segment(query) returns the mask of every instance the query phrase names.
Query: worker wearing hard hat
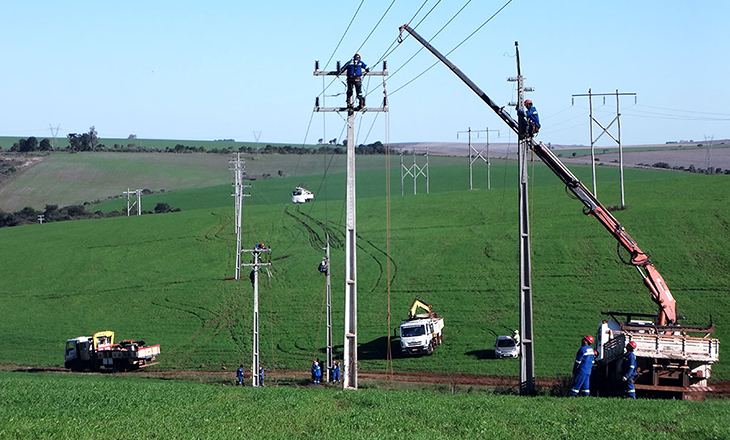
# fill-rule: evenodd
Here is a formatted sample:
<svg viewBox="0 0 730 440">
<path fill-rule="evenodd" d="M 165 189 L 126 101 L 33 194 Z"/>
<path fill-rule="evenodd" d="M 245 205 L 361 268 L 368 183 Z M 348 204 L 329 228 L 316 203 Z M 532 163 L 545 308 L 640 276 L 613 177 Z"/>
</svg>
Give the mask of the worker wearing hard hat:
<svg viewBox="0 0 730 440">
<path fill-rule="evenodd" d="M 536 135 L 541 127 L 537 110 L 534 106 L 531 100 L 527 99 L 524 103 L 527 110 L 526 112 L 521 109 L 517 106 L 517 112 L 520 117 L 520 119 L 524 119 L 525 123 L 525 133 L 526 137 L 531 137 Z"/>
<path fill-rule="evenodd" d="M 361 109 L 365 106 L 365 99 L 362 93 L 362 83 L 363 69 L 366 73 L 370 71 L 366 64 L 361 59 L 361 55 L 357 52 L 353 57 L 353 59 L 349 61 L 340 69 L 340 73 L 347 72 L 347 92 L 346 99 L 348 108 L 352 107 L 351 100 L 354 88 L 356 90 L 358 101 L 357 111 Z"/>
<path fill-rule="evenodd" d="M 637 370 L 636 359 L 634 352 L 637 346 L 636 342 L 630 341 L 626 347 L 626 352 L 624 355 L 622 365 L 622 372 L 623 376 L 622 379 L 625 385 L 626 396 L 632 399 L 636 399 L 634 384 L 634 380 L 637 375 Z"/>
<path fill-rule="evenodd" d="M 590 378 L 595 356 L 595 352 L 591 346 L 593 342 L 593 338 L 590 334 L 583 338 L 581 347 L 577 353 L 575 363 L 573 367 L 573 373 L 574 379 L 571 391 L 571 396 L 577 396 L 580 391 L 587 397 L 590 393 Z"/>
</svg>

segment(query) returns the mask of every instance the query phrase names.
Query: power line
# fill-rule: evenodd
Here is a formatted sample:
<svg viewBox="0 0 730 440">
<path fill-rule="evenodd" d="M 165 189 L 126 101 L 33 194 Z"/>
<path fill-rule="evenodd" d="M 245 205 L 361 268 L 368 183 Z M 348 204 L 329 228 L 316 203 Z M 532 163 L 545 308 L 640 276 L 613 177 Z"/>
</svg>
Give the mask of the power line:
<svg viewBox="0 0 730 440">
<path fill-rule="evenodd" d="M 373 64 L 378 64 L 393 53 L 399 46 L 398 42 L 400 38 L 396 37 L 393 42 L 379 59 Z M 433 11 L 441 2 L 443 0 L 439 0 L 413 28 L 416 29 Z M 411 18 L 409 22 L 412 22 L 421 10 L 427 4 L 429 0 L 425 0 L 421 6 Z"/>
<path fill-rule="evenodd" d="M 356 52 L 359 52 L 366 43 L 371 36 L 380 24 L 392 7 L 396 0 L 393 0 L 379 20 L 365 39 Z"/>
<path fill-rule="evenodd" d="M 494 18 L 514 0 L 508 0 L 505 4 L 490 17 L 481 25 L 461 42 L 451 50 L 446 53 L 446 57 L 452 53 L 480 30 Z M 438 64 L 440 63 L 437 61 L 418 75 L 411 80 L 406 83 L 389 94 L 391 96 L 398 91 L 410 84 L 423 75 Z M 389 77 L 391 78 L 395 73 Z M 457 14 L 462 11 L 460 10 Z M 437 33 L 434 37 L 439 34 Z M 452 21 L 450 19 L 449 23 Z M 432 38 L 429 42 L 434 38 Z"/>
<path fill-rule="evenodd" d="M 325 63 L 324 67 L 325 71 L 345 37 L 354 21 L 360 10 L 365 0 L 361 0 L 361 2 L 354 14 L 351 20 L 334 50 L 327 62 L 328 63 Z"/>
</svg>

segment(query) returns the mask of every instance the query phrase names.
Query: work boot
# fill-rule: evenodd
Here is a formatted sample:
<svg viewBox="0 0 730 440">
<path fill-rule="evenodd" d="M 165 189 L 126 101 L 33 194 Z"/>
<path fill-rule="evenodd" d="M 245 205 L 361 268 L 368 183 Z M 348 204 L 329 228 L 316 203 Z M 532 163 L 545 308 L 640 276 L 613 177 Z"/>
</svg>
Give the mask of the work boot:
<svg viewBox="0 0 730 440">
<path fill-rule="evenodd" d="M 359 105 L 358 110 L 364 108 L 365 106 L 365 98 L 361 96 L 357 98 L 359 99 Z"/>
</svg>

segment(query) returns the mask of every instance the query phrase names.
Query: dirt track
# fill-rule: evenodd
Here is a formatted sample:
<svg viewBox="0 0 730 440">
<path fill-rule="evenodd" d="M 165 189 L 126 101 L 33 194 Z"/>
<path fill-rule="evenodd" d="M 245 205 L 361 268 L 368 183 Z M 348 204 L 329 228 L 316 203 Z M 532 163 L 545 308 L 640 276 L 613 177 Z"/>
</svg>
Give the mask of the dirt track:
<svg viewBox="0 0 730 440">
<path fill-rule="evenodd" d="M 432 385 L 490 387 L 517 388 L 519 384 L 518 377 L 478 375 L 454 374 L 449 375 L 414 372 L 396 372 L 392 375 L 382 371 L 359 371 L 357 380 L 362 384 L 369 382 L 390 382 L 394 384 L 417 384 Z M 235 381 L 235 370 L 222 370 L 218 371 L 200 370 L 143 370 L 141 371 L 114 374 L 151 378 L 220 382 L 230 381 L 232 385 Z M 310 372 L 294 370 L 279 370 L 267 372 L 266 380 L 269 385 L 284 386 L 309 386 Z M 113 374 L 111 373 L 73 373 L 63 367 L 37 367 L 14 365 L 0 365 L 0 371 L 8 371 L 34 373 L 73 374 Z M 714 389 L 713 398 L 730 398 L 730 381 L 713 382 L 710 386 Z M 561 380 L 554 378 L 536 378 L 536 385 L 541 388 L 550 388 L 554 386 L 560 386 Z M 251 377 L 247 371 L 246 378 Z"/>
</svg>

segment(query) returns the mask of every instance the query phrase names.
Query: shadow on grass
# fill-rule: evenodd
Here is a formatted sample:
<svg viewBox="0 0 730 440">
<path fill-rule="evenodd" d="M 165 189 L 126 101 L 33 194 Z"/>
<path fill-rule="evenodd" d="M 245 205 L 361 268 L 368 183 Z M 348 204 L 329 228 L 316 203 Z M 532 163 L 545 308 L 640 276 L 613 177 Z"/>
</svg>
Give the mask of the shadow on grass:
<svg viewBox="0 0 730 440">
<path fill-rule="evenodd" d="M 481 350 L 475 350 L 464 353 L 468 356 L 472 356 L 479 360 L 492 359 L 496 359 L 495 350 L 493 349 L 485 349 Z"/>
<path fill-rule="evenodd" d="M 378 338 L 366 343 L 360 344 L 358 348 L 358 359 L 367 360 L 387 360 L 388 346 L 387 348 L 388 337 L 380 337 Z M 403 358 L 400 347 L 400 342 L 398 338 L 390 337 L 390 344 L 392 359 Z"/>
</svg>

